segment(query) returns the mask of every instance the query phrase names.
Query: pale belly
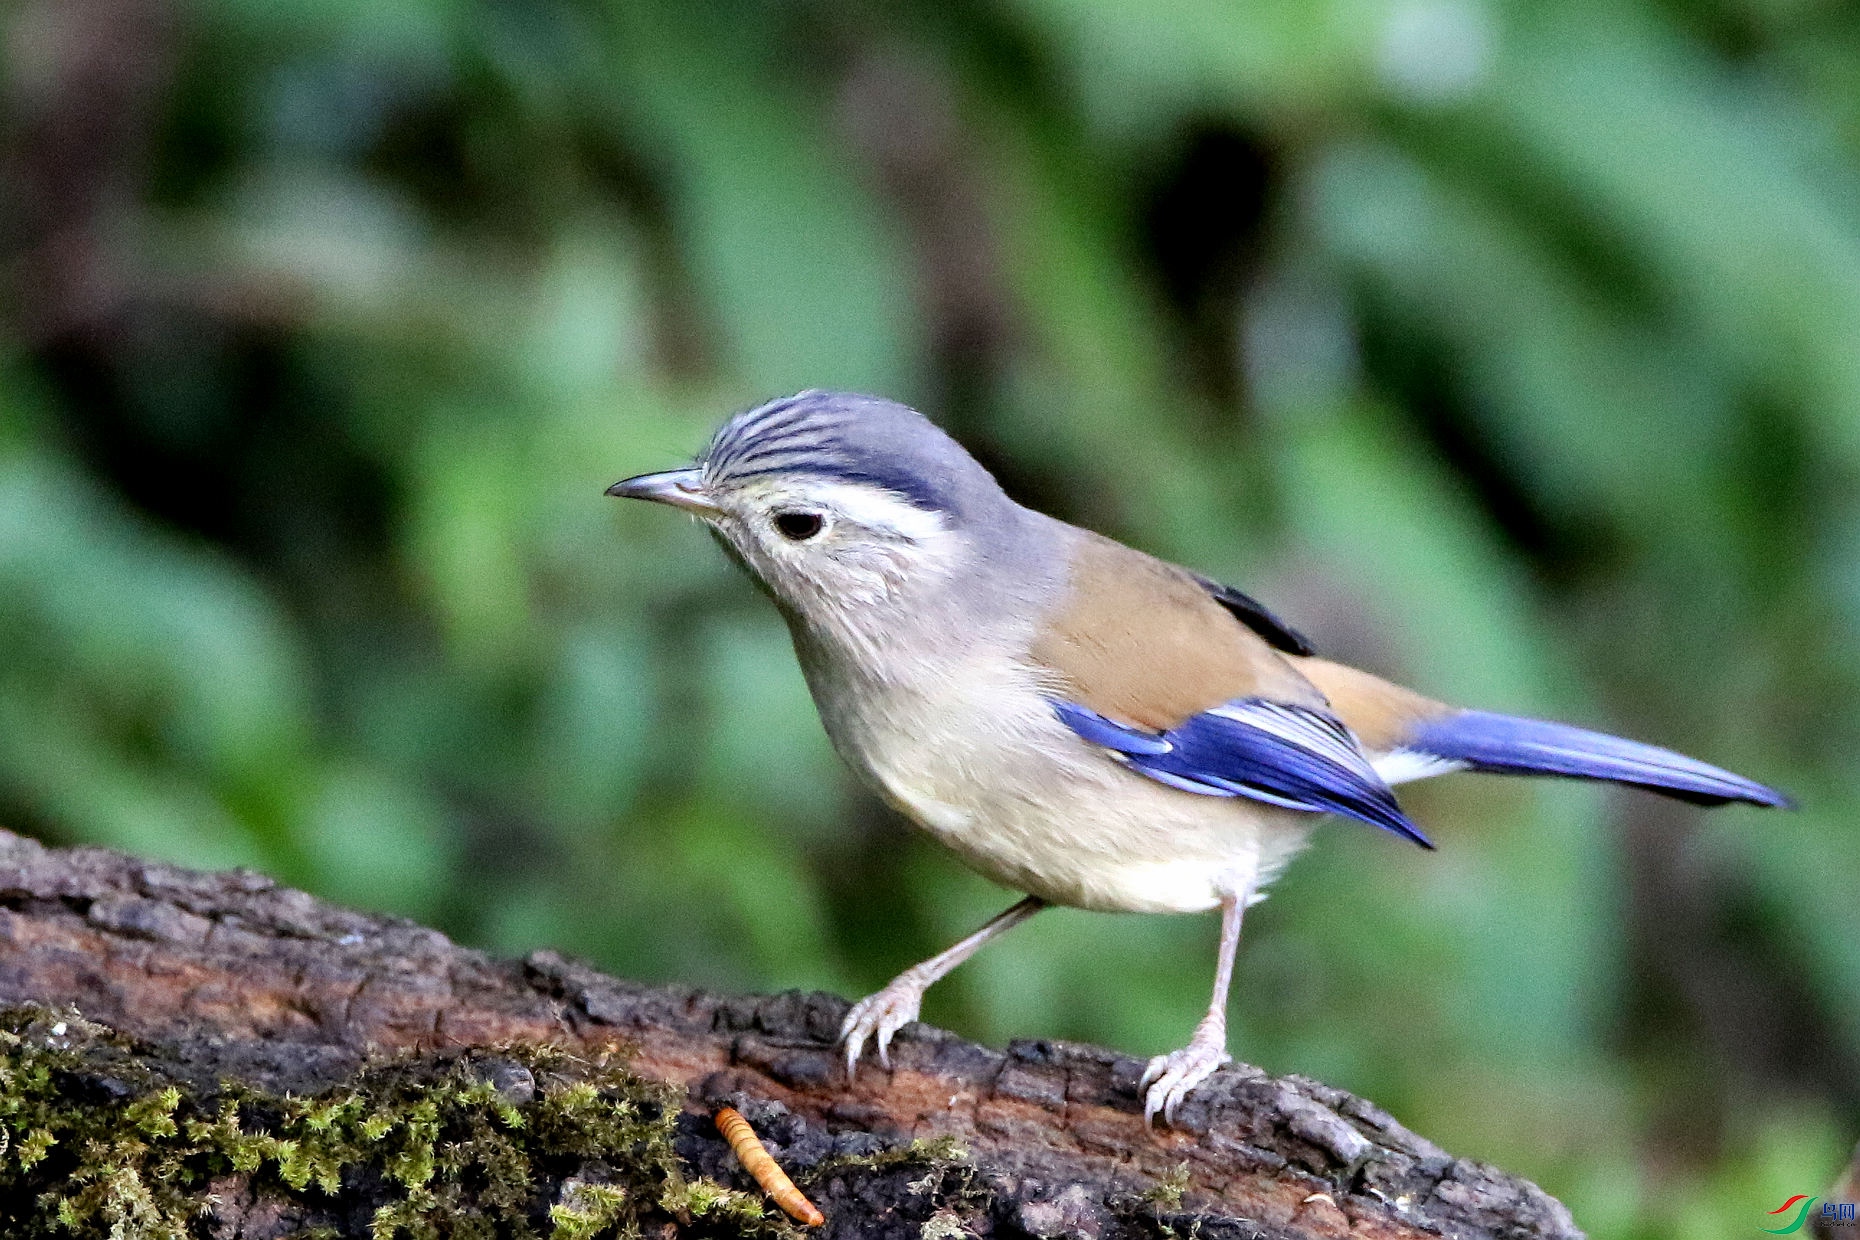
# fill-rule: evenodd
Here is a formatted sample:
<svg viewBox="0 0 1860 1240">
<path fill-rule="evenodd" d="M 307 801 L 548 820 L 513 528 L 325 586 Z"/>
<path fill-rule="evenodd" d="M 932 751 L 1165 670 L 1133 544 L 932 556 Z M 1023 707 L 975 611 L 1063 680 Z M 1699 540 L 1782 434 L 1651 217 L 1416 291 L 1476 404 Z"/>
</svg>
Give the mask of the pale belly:
<svg viewBox="0 0 1860 1240">
<path fill-rule="evenodd" d="M 1059 904 L 1103 911 L 1192 912 L 1216 907 L 1226 891 L 1260 892 L 1301 848 L 1316 817 L 1237 798 L 1203 797 L 1166 787 L 1123 767 L 1105 751 L 1080 740 L 1032 693 L 1003 693 L 977 689 L 989 712 L 971 712 L 948 690 L 931 700 L 885 701 L 863 696 L 859 713 L 836 710 L 830 698 L 821 702 L 823 718 L 841 754 L 908 818 L 992 881 Z M 1019 702 L 1020 710 L 1003 712 L 1008 702 Z"/>
<path fill-rule="evenodd" d="M 1224 893 L 1246 891 L 1255 900 L 1304 844 L 1314 818 L 1240 799 L 1200 798 L 1145 781 L 1148 786 L 1105 797 L 1069 795 L 1068 790 L 1004 798 L 946 790 L 939 798 L 904 780 L 886 786 L 890 797 L 913 821 L 989 879 L 1058 904 L 1105 911 L 1192 912 L 1216 907 Z M 1127 781 L 1143 777 L 1119 771 Z"/>
</svg>

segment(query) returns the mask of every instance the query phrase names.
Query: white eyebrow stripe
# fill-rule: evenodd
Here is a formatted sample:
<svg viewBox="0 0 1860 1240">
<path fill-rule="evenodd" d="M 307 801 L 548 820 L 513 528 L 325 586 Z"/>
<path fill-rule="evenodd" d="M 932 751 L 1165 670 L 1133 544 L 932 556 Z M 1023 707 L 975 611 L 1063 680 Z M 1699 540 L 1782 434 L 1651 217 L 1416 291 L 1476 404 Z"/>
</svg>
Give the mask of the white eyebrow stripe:
<svg viewBox="0 0 1860 1240">
<path fill-rule="evenodd" d="M 795 490 L 791 500 L 797 504 L 815 503 L 832 510 L 861 525 L 890 530 L 918 542 L 936 537 L 948 528 L 943 514 L 920 507 L 882 488 L 864 484 L 820 481 Z"/>
</svg>

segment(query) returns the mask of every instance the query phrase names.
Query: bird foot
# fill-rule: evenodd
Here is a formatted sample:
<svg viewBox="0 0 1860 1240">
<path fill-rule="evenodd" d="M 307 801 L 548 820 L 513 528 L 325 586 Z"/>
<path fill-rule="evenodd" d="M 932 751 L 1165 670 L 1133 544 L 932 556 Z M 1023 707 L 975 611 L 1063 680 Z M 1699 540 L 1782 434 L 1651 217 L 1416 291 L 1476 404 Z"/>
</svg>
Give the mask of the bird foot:
<svg viewBox="0 0 1860 1240">
<path fill-rule="evenodd" d="M 1205 1039 L 1198 1033 L 1187 1047 L 1152 1058 L 1138 1085 L 1145 1091 L 1145 1122 L 1150 1124 L 1159 1111 L 1167 1123 L 1173 1125 L 1178 1107 L 1188 1094 L 1217 1069 L 1232 1060 L 1221 1040 Z"/>
<path fill-rule="evenodd" d="M 839 1039 L 844 1046 L 849 1080 L 853 1077 L 857 1063 L 868 1039 L 874 1039 L 880 1064 L 888 1071 L 891 1067 L 888 1052 L 889 1045 L 895 1033 L 906 1024 L 918 1018 L 925 986 L 906 974 L 895 979 L 883 989 L 861 1000 L 850 1009 L 842 1024 Z"/>
</svg>

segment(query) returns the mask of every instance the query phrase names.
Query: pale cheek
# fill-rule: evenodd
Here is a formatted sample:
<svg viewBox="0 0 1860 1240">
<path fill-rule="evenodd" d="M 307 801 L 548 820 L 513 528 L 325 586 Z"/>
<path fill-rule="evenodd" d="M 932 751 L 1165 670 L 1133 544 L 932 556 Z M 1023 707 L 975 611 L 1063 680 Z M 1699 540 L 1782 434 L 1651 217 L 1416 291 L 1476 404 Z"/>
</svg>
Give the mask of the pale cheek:
<svg viewBox="0 0 1860 1240">
<path fill-rule="evenodd" d="M 728 540 L 741 564 L 751 573 L 772 584 L 778 583 L 783 575 L 783 566 L 769 554 L 769 550 L 755 540 L 738 535 Z"/>
<path fill-rule="evenodd" d="M 912 544 L 835 542 L 830 533 L 825 540 L 800 543 L 748 537 L 741 533 L 733 541 L 747 566 L 802 613 L 836 628 L 868 622 L 872 611 L 948 574 L 956 545 L 947 535 Z"/>
<path fill-rule="evenodd" d="M 906 582 L 906 569 L 900 558 L 880 551 L 862 550 L 838 554 L 797 567 L 806 574 L 815 592 L 825 600 L 845 606 L 863 606 L 876 604 L 894 595 Z"/>
<path fill-rule="evenodd" d="M 905 580 L 909 567 L 898 549 L 881 547 L 835 546 L 812 543 L 768 546 L 761 551 L 762 570 L 778 587 L 829 603 L 869 602 L 893 592 Z"/>
</svg>

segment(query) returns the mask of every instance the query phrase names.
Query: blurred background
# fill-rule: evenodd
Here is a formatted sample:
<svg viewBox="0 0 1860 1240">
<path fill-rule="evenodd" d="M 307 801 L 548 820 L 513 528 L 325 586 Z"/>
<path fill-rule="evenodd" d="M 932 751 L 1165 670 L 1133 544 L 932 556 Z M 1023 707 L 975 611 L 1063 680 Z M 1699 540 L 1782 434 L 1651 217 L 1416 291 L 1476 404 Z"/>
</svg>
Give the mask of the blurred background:
<svg viewBox="0 0 1860 1240">
<path fill-rule="evenodd" d="M 967 441 L 1021 499 L 1242 586 L 1339 656 L 1466 704 L 1558 716 L 1669 744 L 1794 791 L 1801 812 L 1717 811 L 1570 785 L 1450 778 L 1403 793 L 1439 853 L 1334 823 L 1249 921 L 1232 1014 L 1237 1055 L 1363 1092 L 1442 1145 L 1540 1180 L 1602 1240 L 1744 1236 L 1787 1194 L 1824 1192 L 1860 1128 L 1860 279 L 1860 8 L 1833 0 L 1248 0 L 969 0 L 616 3 L 414 0 L 18 0 L 0 18 L 0 823 L 55 843 L 93 842 L 201 866 L 251 865 L 335 900 L 421 919 L 497 953 L 554 947 L 630 976 L 729 988 L 870 990 L 1011 901 L 920 840 L 850 781 L 825 744 L 776 615 L 689 521 L 600 496 L 616 477 L 685 462 L 730 411 L 809 385 L 867 389 L 918 404 Z M 1181 1044 L 1207 998 L 1216 920 L 1057 913 L 1016 932 L 932 992 L 925 1015 L 977 1039 L 1065 1035 L 1148 1055 Z"/>
</svg>

